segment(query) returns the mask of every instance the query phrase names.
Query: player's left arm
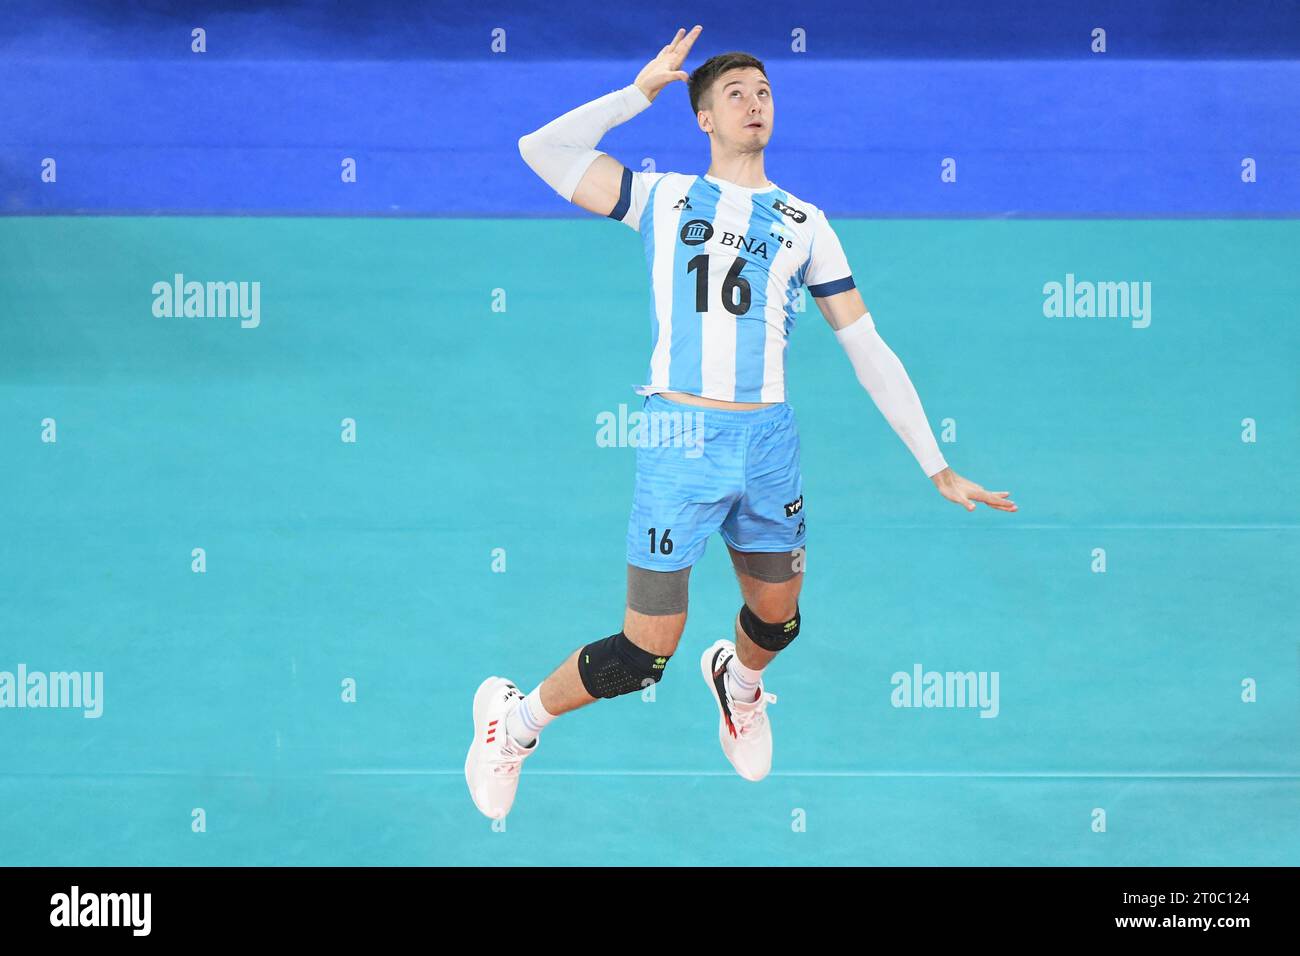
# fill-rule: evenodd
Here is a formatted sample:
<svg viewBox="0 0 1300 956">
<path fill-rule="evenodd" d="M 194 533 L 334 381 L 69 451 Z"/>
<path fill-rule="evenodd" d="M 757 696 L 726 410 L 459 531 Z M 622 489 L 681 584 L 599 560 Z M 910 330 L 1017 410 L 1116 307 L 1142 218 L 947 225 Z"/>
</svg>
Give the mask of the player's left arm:
<svg viewBox="0 0 1300 956">
<path fill-rule="evenodd" d="M 1016 512 L 1017 506 L 1008 498 L 1010 491 L 991 492 L 956 473 L 945 461 L 930 428 L 918 395 L 900 360 L 880 336 L 857 288 L 853 287 L 819 297 L 814 293 L 814 300 L 850 359 L 858 379 L 893 429 L 908 446 L 927 475 L 942 495 L 973 512 L 977 500 L 997 510 Z M 839 287 L 843 282 L 831 281 L 820 286 L 824 289 Z"/>
</svg>

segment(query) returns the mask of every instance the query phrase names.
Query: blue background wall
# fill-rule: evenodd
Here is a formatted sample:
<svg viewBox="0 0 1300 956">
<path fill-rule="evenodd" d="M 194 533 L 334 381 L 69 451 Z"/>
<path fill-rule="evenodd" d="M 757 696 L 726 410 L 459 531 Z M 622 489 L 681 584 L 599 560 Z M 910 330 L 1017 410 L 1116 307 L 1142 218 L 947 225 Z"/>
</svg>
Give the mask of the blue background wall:
<svg viewBox="0 0 1300 956">
<path fill-rule="evenodd" d="M 566 110 L 628 83 L 680 24 L 705 26 L 687 68 L 725 49 L 746 49 L 766 61 L 775 89 L 776 123 L 767 166 L 770 178 L 838 215 L 1292 215 L 1300 210 L 1300 127 L 1294 108 L 1300 97 L 1300 17 L 1294 4 L 1121 4 L 1069 5 L 1014 3 L 987 10 L 959 3 L 758 5 L 680 4 L 630 9 L 609 7 L 601 20 L 571 18 L 522 4 L 402 6 L 359 13 L 347 5 L 233 6 L 184 14 L 57 3 L 8 5 L 0 17 L 0 210 L 12 213 L 68 212 L 431 215 L 583 215 L 540 184 L 517 156 L 515 140 Z M 674 84 L 644 114 L 610 132 L 600 146 L 634 168 L 703 172 L 709 163 L 707 139 L 696 127 L 684 84 Z M 958 182 L 940 183 L 939 164 L 946 156 L 958 160 Z M 344 185 L 338 174 L 344 156 L 358 161 L 358 182 Z M 1258 162 L 1258 182 L 1242 184 L 1240 161 L 1248 155 Z M 1090 53 L 1092 27 L 1107 29 L 1108 52 Z M 40 182 L 41 159 L 58 160 L 58 183 Z M 192 27 L 207 29 L 207 53 L 190 53 Z M 790 53 L 790 32 L 807 30 L 807 54 Z M 492 30 L 506 29 L 506 52 L 491 53 Z"/>
</svg>

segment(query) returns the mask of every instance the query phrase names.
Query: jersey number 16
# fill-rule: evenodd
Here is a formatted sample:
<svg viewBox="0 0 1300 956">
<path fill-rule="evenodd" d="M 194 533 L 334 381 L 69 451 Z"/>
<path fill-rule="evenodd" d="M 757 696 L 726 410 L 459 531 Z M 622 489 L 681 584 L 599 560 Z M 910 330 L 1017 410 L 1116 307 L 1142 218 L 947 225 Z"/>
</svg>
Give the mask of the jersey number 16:
<svg viewBox="0 0 1300 956">
<path fill-rule="evenodd" d="M 721 295 L 721 302 L 724 308 L 733 315 L 740 316 L 748 312 L 751 304 L 751 287 L 749 281 L 740 275 L 746 260 L 738 256 L 733 262 L 722 284 Z M 696 311 L 700 313 L 708 312 L 709 307 L 708 302 L 709 256 L 706 252 L 694 257 L 688 262 L 687 271 L 696 271 Z M 737 289 L 739 292 L 739 301 L 735 302 Z"/>
</svg>

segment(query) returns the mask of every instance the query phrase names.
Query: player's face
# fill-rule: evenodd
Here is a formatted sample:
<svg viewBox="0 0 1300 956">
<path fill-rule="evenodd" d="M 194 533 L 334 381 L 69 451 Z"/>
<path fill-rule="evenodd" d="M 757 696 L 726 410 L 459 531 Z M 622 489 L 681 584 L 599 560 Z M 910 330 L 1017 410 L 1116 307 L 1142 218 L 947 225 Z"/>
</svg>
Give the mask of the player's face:
<svg viewBox="0 0 1300 956">
<path fill-rule="evenodd" d="M 754 67 L 732 69 L 718 77 L 712 90 L 711 114 L 713 131 L 718 137 L 742 150 L 762 150 L 770 140 L 773 128 L 774 108 L 770 84 L 762 72 Z"/>
</svg>

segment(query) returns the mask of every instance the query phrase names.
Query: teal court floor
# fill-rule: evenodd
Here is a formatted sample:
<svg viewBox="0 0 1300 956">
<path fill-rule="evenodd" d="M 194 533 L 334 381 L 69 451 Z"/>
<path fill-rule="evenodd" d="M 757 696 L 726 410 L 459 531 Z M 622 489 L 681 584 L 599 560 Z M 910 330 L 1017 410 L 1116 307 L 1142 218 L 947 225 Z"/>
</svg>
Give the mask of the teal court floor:
<svg viewBox="0 0 1300 956">
<path fill-rule="evenodd" d="M 877 328 L 906 366 L 953 469 L 992 490 L 1011 489 L 1019 513 L 968 512 L 940 497 L 864 392 L 810 298 L 792 333 L 787 374 L 801 433 L 809 548 L 800 637 L 768 672 L 776 751 L 772 776 L 756 785 L 734 775 L 717 745 L 716 713 L 695 667 L 701 649 L 728 632 L 741 598 L 719 537 L 694 572 L 687 632 L 653 698 L 603 701 L 553 722 L 525 767 L 518 800 L 502 832 L 475 811 L 462 778 L 472 692 L 485 675 L 503 674 L 528 691 L 572 650 L 620 628 L 635 449 L 597 443 L 599 415 L 634 409 L 649 353 L 648 289 L 638 236 L 594 220 L 0 217 L 0 671 L 102 673 L 99 717 L 74 708 L 0 708 L 0 863 L 14 865 L 460 864 L 1293 865 L 1300 861 L 1300 521 L 1292 477 L 1300 472 L 1299 224 L 1264 220 L 835 220 Z M 181 273 L 186 280 L 259 283 L 259 318 L 155 316 L 153 287 Z M 892 674 L 922 670 L 998 675 L 997 716 L 969 707 L 894 707 Z M 1044 315 L 1045 283 L 1149 281 L 1149 319 Z"/>
</svg>

